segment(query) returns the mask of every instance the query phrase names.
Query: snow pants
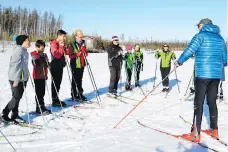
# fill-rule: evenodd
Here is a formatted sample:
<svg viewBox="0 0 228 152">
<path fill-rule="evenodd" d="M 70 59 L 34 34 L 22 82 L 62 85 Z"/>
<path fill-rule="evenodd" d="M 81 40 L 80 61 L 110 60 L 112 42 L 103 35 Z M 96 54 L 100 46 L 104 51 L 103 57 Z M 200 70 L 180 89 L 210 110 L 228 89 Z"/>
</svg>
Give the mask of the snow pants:
<svg viewBox="0 0 228 152">
<path fill-rule="evenodd" d="M 218 90 L 218 86 L 220 81 L 219 79 L 204 79 L 196 78 L 196 85 L 194 103 L 194 111 L 193 124 L 195 124 L 197 128 L 198 134 L 200 134 L 202 118 L 203 110 L 203 105 L 205 97 L 206 95 L 206 98 L 207 104 L 209 108 L 210 118 L 210 128 L 212 129 L 216 129 L 219 127 L 217 126 L 218 120 L 218 113 L 216 101 L 217 97 Z"/>
</svg>

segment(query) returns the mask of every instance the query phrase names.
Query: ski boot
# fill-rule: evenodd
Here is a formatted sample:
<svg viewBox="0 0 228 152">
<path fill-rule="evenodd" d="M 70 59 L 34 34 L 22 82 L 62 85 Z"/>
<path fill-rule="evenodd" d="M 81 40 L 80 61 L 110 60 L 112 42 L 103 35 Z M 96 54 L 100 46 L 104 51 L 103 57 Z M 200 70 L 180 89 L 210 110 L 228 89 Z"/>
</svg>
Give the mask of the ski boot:
<svg viewBox="0 0 228 152">
<path fill-rule="evenodd" d="M 4 123 L 8 123 L 12 121 L 8 116 L 9 115 L 5 115 L 2 113 L 0 117 L 0 121 L 2 121 Z"/>
<path fill-rule="evenodd" d="M 166 87 L 163 87 L 162 92 L 166 92 Z"/>
<path fill-rule="evenodd" d="M 206 129 L 208 130 L 204 130 L 203 132 L 217 140 L 219 140 L 218 129 Z"/>
<path fill-rule="evenodd" d="M 141 86 L 138 81 L 137 83 L 136 81 L 135 86 L 137 87 L 141 87 Z"/>
<path fill-rule="evenodd" d="M 45 116 L 46 115 L 48 115 L 52 113 L 50 110 L 46 109 L 46 107 L 45 106 L 41 106 L 41 111 L 38 106 L 36 109 L 36 113 L 40 115 L 41 115 L 41 114 Z"/>
<path fill-rule="evenodd" d="M 52 102 L 52 106 L 55 107 L 67 107 L 67 104 L 64 102 L 59 100 L 55 100 Z"/>
<path fill-rule="evenodd" d="M 125 87 L 126 90 L 132 90 L 132 86 L 128 84 L 126 84 Z"/>
<path fill-rule="evenodd" d="M 187 134 L 183 134 L 181 137 L 186 140 L 191 141 L 197 143 L 199 143 L 201 139 L 200 133 L 199 135 L 196 130 L 196 126 L 194 125 L 191 129 L 191 133 Z"/>
<path fill-rule="evenodd" d="M 26 123 L 26 120 L 25 120 L 19 116 L 15 117 L 17 118 L 11 118 L 14 123 L 17 124 L 21 124 Z"/>
</svg>

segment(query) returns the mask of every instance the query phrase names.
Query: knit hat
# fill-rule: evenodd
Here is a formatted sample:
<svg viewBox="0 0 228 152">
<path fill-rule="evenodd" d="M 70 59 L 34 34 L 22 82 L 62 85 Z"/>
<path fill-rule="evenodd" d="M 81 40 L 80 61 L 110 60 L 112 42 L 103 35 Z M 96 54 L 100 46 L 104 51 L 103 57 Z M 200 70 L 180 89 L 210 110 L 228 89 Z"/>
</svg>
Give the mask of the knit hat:
<svg viewBox="0 0 228 152">
<path fill-rule="evenodd" d="M 118 36 L 112 36 L 112 41 L 118 41 L 119 40 Z"/>
<path fill-rule="evenodd" d="M 17 45 L 22 45 L 24 41 L 29 37 L 25 35 L 19 35 L 18 37 L 17 35 L 16 42 Z"/>
<path fill-rule="evenodd" d="M 208 24 L 213 24 L 211 19 L 207 18 L 205 18 L 201 20 L 200 21 L 197 25 L 198 26 L 201 24 L 205 25 Z"/>
<path fill-rule="evenodd" d="M 16 38 L 19 36 L 16 34 L 14 35 L 13 36 L 13 41 L 16 41 Z"/>
<path fill-rule="evenodd" d="M 169 47 L 169 45 L 165 44 L 164 43 L 163 47 Z"/>
<path fill-rule="evenodd" d="M 126 48 L 127 52 L 128 50 L 132 50 L 133 49 L 132 45 L 128 44 L 127 43 Z"/>
</svg>

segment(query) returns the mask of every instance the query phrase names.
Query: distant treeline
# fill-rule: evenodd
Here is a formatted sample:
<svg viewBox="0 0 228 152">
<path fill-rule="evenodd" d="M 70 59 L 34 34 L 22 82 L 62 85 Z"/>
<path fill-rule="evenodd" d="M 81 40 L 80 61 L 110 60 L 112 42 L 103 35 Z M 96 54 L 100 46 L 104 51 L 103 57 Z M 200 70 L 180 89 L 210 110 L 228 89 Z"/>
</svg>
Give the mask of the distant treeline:
<svg viewBox="0 0 228 152">
<path fill-rule="evenodd" d="M 24 8 L 18 7 L 13 9 L 12 7 L 2 7 L 0 4 L 0 40 L 12 40 L 12 36 L 15 34 L 25 34 L 29 35 L 31 40 L 34 41 L 40 38 L 47 40 L 51 38 L 56 36 L 57 31 L 62 27 L 63 23 L 61 17 L 61 15 L 58 16 L 58 18 L 51 12 L 46 12 L 46 10 L 43 14 L 35 9 L 31 10 Z"/>
<path fill-rule="evenodd" d="M 179 41 L 175 40 L 177 41 L 158 41 L 144 42 L 140 43 L 143 48 L 148 49 L 161 49 L 164 44 L 165 44 L 169 45 L 170 49 L 173 50 L 182 50 L 187 47 L 187 46 L 189 42 L 187 41 Z"/>
<path fill-rule="evenodd" d="M 51 39 L 56 38 L 56 34 L 58 30 L 62 28 L 63 22 L 60 14 L 57 18 L 52 12 L 38 12 L 36 9 L 30 10 L 26 8 L 16 7 L 18 8 L 6 7 L 2 7 L 0 4 L 0 40 L 12 40 L 13 34 L 24 34 L 29 35 L 31 41 L 35 41 L 41 39 L 47 42 Z M 125 45 L 125 44 L 129 43 L 133 45 L 136 44 L 140 44 L 142 48 L 149 49 L 156 49 L 161 48 L 163 44 L 168 44 L 172 50 L 181 50 L 187 46 L 188 42 L 186 41 L 152 41 L 144 40 L 142 41 L 129 39 L 128 43 L 125 39 L 124 34 L 119 35 L 120 43 Z M 97 34 L 93 36 L 93 45 L 94 49 L 103 50 L 111 43 L 109 40 L 103 38 Z M 74 38 L 73 34 L 69 32 L 68 38 L 68 42 L 71 42 Z"/>
</svg>

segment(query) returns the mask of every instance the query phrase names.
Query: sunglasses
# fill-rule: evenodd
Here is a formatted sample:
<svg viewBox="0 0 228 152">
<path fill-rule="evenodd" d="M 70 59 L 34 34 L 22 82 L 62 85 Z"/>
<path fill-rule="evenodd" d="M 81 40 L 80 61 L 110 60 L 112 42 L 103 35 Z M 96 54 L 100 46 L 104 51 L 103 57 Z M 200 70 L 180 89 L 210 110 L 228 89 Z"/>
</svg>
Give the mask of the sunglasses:
<svg viewBox="0 0 228 152">
<path fill-rule="evenodd" d="M 166 45 L 162 46 L 165 47 L 169 47 Z"/>
<path fill-rule="evenodd" d="M 120 40 L 113 40 L 117 42 Z"/>
</svg>

